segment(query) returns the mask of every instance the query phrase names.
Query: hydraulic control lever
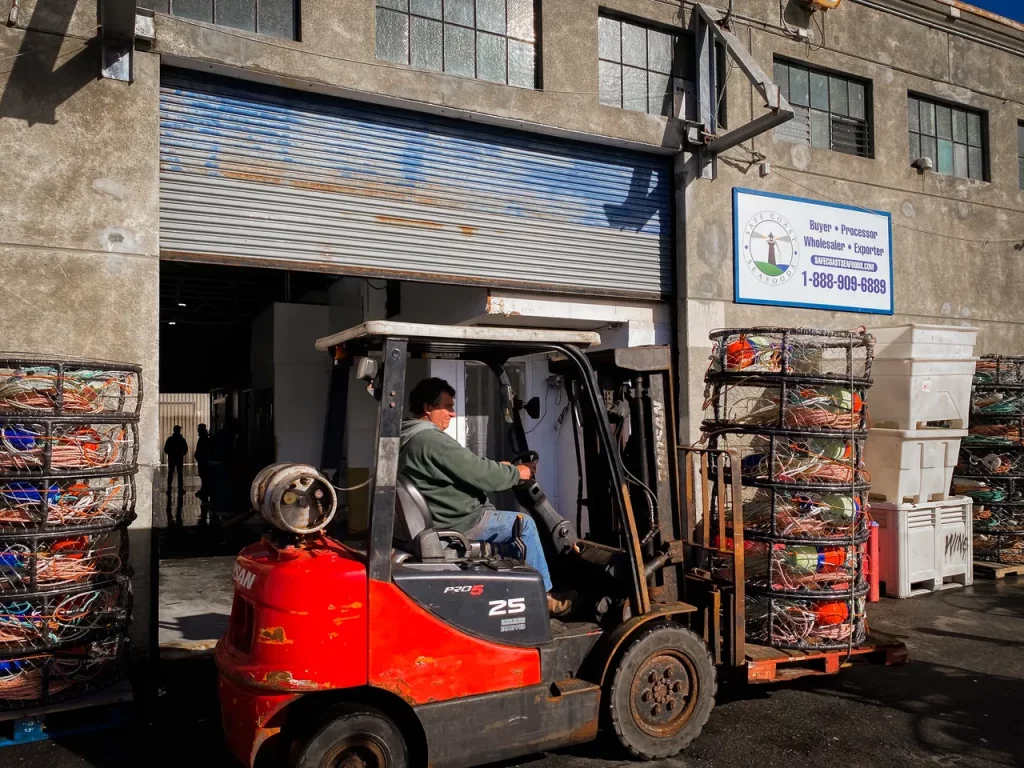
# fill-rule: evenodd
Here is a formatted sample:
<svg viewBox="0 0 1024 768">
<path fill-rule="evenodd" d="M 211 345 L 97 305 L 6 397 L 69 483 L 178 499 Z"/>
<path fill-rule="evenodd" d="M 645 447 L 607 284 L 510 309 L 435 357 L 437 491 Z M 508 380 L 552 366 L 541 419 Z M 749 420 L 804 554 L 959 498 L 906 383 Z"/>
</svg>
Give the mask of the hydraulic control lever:
<svg viewBox="0 0 1024 768">
<path fill-rule="evenodd" d="M 535 480 L 519 484 L 515 489 L 515 494 L 520 504 L 532 512 L 535 520 L 541 529 L 548 532 L 555 550 L 558 554 L 564 554 L 573 548 L 579 538 L 572 523 L 560 515 L 550 503 L 545 493 Z"/>
</svg>

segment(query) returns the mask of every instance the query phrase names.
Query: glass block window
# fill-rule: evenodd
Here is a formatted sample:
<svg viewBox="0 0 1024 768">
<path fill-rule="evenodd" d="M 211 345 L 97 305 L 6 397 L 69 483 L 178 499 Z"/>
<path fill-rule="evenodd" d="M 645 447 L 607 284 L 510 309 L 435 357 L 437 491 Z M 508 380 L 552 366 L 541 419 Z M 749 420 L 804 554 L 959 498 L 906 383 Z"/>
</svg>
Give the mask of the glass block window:
<svg viewBox="0 0 1024 768">
<path fill-rule="evenodd" d="M 1024 189 L 1024 121 L 1018 123 L 1018 159 L 1019 185 L 1021 189 Z"/>
<path fill-rule="evenodd" d="M 776 129 L 775 136 L 779 139 L 863 157 L 872 157 L 871 87 L 869 82 L 829 73 L 787 61 L 774 60 L 774 81 L 794 109 L 794 118 Z"/>
<path fill-rule="evenodd" d="M 536 63 L 535 0 L 376 0 L 376 58 L 421 68 L 526 88 L 536 88 Z"/>
<path fill-rule="evenodd" d="M 673 116 L 675 94 L 687 91 L 683 81 L 689 73 L 692 84 L 692 59 L 683 55 L 683 36 L 627 20 L 601 15 L 598 20 L 599 46 L 599 99 L 601 104 L 658 115 Z"/>
<path fill-rule="evenodd" d="M 137 6 L 158 12 L 272 36 L 295 40 L 299 38 L 298 9 L 298 0 L 137 0 Z"/>
<path fill-rule="evenodd" d="M 908 123 L 911 163 L 923 157 L 931 158 L 934 172 L 986 181 L 983 121 L 981 113 L 911 95 L 908 99 Z"/>
</svg>

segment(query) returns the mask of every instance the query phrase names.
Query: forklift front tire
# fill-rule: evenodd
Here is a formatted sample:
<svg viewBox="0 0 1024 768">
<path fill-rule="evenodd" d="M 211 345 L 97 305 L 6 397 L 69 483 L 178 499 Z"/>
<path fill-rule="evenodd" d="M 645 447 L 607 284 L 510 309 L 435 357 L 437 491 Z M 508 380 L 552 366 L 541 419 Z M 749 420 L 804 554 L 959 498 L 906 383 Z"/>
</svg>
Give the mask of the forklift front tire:
<svg viewBox="0 0 1024 768">
<path fill-rule="evenodd" d="M 400 731 L 392 720 L 376 709 L 344 705 L 333 710 L 330 716 L 299 749 L 294 764 L 295 768 L 409 768 L 408 748 Z"/>
<path fill-rule="evenodd" d="M 646 760 L 660 759 L 676 755 L 700 735 L 714 705 L 717 685 L 716 671 L 707 648 L 698 636 L 677 624 L 662 623 L 640 632 L 622 654 L 612 676 L 607 695 L 607 714 L 616 735 L 623 746 L 634 756 Z"/>
</svg>

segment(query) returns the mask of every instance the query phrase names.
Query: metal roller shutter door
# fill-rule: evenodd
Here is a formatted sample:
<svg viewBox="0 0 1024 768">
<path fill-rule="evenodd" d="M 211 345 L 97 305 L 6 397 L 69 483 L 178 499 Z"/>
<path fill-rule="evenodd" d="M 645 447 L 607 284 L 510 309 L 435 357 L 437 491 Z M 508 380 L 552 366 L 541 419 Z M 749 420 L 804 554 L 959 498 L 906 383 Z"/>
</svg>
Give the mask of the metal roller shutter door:
<svg viewBox="0 0 1024 768">
<path fill-rule="evenodd" d="M 671 293 L 672 172 L 669 158 L 476 125 L 402 110 L 176 72 L 164 72 L 161 90 L 161 251 L 168 258 L 296 261 L 342 273 L 616 295 L 664 296 Z"/>
</svg>

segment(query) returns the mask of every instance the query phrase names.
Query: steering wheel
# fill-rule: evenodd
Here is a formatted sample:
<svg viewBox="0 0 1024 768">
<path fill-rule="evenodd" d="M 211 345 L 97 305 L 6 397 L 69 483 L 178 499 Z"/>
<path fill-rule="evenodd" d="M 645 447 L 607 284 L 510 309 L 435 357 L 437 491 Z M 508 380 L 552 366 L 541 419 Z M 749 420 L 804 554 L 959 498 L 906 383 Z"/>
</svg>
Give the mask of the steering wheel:
<svg viewBox="0 0 1024 768">
<path fill-rule="evenodd" d="M 518 454 L 510 461 L 514 465 L 527 464 L 539 461 L 539 453 L 533 450 L 529 450 Z"/>
</svg>

